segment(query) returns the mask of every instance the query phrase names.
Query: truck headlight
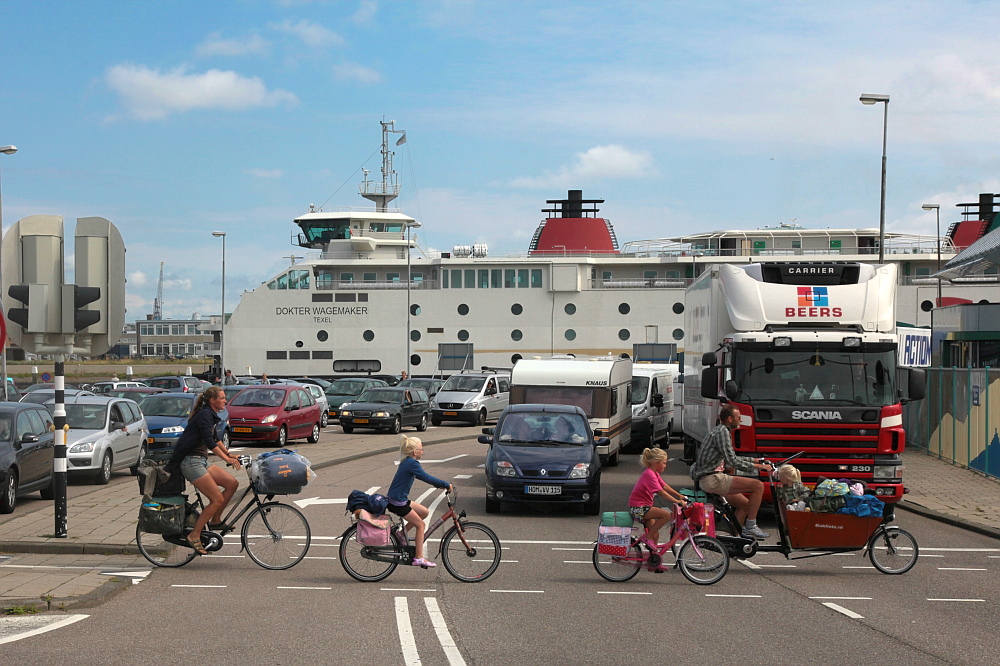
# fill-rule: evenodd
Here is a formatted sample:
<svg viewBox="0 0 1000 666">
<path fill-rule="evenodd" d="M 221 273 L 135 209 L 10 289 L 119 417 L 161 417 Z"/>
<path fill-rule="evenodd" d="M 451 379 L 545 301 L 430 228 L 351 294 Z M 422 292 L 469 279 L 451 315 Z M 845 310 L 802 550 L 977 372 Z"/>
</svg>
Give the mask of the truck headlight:
<svg viewBox="0 0 1000 666">
<path fill-rule="evenodd" d="M 495 461 L 494 466 L 495 472 L 497 476 L 506 477 L 515 477 L 515 471 L 513 465 L 508 461 Z"/>
<path fill-rule="evenodd" d="M 873 475 L 873 479 L 887 479 L 900 477 L 904 465 L 874 465 Z"/>
<path fill-rule="evenodd" d="M 573 479 L 583 479 L 588 478 L 590 465 L 589 463 L 577 463 L 570 472 L 568 478 Z"/>
</svg>

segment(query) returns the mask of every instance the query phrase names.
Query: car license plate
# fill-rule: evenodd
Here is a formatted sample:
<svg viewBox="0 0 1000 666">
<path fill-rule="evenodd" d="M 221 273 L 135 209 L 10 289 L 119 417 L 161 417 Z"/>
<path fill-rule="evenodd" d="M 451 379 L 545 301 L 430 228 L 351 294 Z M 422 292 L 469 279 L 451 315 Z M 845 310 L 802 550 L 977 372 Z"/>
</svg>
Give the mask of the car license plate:
<svg viewBox="0 0 1000 666">
<path fill-rule="evenodd" d="M 443 413 L 446 416 L 457 416 L 457 412 L 451 411 L 447 411 Z"/>
<path fill-rule="evenodd" d="M 365 424 L 369 423 L 369 419 L 355 419 L 352 421 L 356 424 Z"/>
<path fill-rule="evenodd" d="M 533 494 L 556 495 L 561 494 L 562 486 L 545 486 L 525 485 L 525 494 Z"/>
<path fill-rule="evenodd" d="M 232 430 L 233 432 L 244 433 L 252 433 L 252 428 L 244 427 L 233 427 Z"/>
</svg>

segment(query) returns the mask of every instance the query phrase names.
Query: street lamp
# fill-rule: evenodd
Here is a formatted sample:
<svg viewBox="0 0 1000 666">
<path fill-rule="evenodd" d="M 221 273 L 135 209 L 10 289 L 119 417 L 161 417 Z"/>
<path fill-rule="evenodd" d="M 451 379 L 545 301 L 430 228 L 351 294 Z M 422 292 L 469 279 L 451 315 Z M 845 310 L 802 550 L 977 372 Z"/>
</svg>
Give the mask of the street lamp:
<svg viewBox="0 0 1000 666">
<path fill-rule="evenodd" d="M 889 95 L 873 94 L 863 94 L 860 98 L 861 102 L 866 105 L 873 105 L 879 102 L 884 102 L 883 142 L 882 157 L 880 219 L 879 246 L 879 264 L 883 263 L 884 259 L 885 210 L 886 167 L 887 114 L 889 99 Z"/>
<path fill-rule="evenodd" d="M 0 374 L 2 374 L 3 390 L 3 399 L 7 401 L 8 395 L 7 364 L 6 363 L 6 340 L 0 349 L 0 367 Z M 7 155 L 14 155 L 17 151 L 17 147 L 12 145 L 0 146 L 0 153 Z M 2 178 L 0 178 L 0 234 L 2 234 Z M 0 281 L 0 290 L 2 290 L 2 281 Z M 0 312 L 0 316 L 4 316 L 4 313 Z M 2 175 L 2 170 L 0 170 L 0 175 Z"/>
<path fill-rule="evenodd" d="M 406 222 L 407 240 L 406 250 L 407 266 L 407 304 L 406 319 L 407 323 L 406 330 L 406 369 L 407 377 L 410 377 L 411 363 L 411 331 L 410 327 L 411 309 L 411 288 L 412 284 L 411 275 L 411 229 L 422 227 L 418 220 L 409 220 Z"/>
<path fill-rule="evenodd" d="M 222 282 L 220 332 L 220 385 L 225 385 L 225 376 L 224 343 L 225 305 L 225 281 L 226 271 L 225 267 L 226 253 L 226 232 L 218 231 L 212 231 L 212 237 L 222 237 Z"/>
<path fill-rule="evenodd" d="M 936 214 L 937 257 L 937 272 L 940 273 L 941 269 L 941 245 L 939 204 L 923 204 L 922 209 L 927 211 L 934 210 Z M 937 307 L 941 307 L 942 293 L 942 287 L 941 278 L 938 276 L 938 290 Z"/>
</svg>

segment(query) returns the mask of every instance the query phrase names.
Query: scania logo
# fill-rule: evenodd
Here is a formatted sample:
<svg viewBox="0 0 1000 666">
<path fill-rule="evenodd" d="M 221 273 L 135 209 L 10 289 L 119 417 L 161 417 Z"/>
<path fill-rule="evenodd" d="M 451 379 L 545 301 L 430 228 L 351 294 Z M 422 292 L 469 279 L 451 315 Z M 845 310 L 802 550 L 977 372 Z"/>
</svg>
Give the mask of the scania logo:
<svg viewBox="0 0 1000 666">
<path fill-rule="evenodd" d="M 843 420 L 839 411 L 812 411 L 792 410 L 792 418 L 798 420 Z"/>
</svg>

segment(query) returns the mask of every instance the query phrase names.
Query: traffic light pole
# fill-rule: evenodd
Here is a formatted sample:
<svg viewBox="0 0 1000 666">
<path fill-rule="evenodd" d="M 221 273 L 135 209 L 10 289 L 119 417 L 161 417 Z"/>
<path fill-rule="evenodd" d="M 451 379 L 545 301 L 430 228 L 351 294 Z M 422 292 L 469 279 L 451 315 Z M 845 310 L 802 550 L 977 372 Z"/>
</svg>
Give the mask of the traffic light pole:
<svg viewBox="0 0 1000 666">
<path fill-rule="evenodd" d="M 68 538 L 67 517 L 67 423 L 65 405 L 65 395 L 64 354 L 55 354 L 55 400 L 53 416 L 55 431 L 55 437 L 53 477 L 55 506 L 55 522 L 54 537 L 59 538 Z"/>
</svg>

